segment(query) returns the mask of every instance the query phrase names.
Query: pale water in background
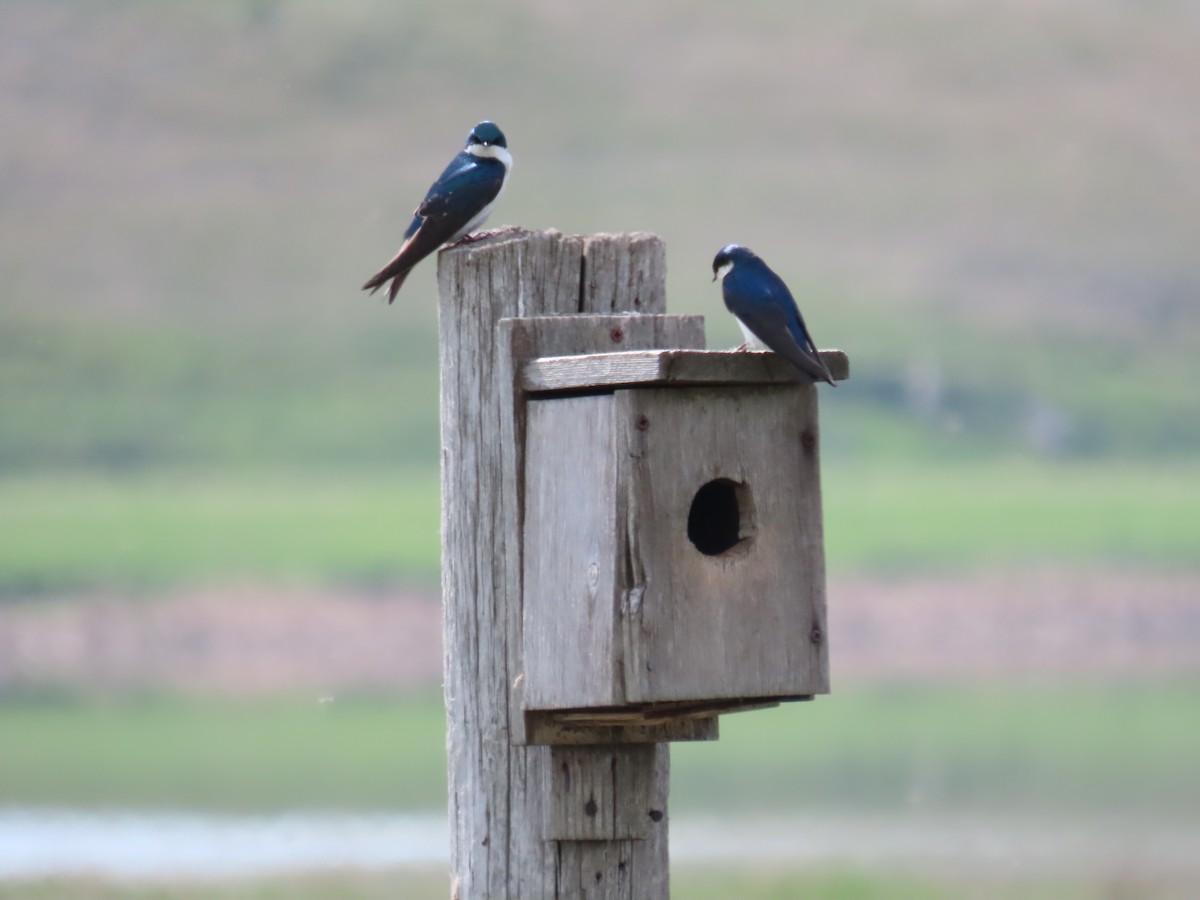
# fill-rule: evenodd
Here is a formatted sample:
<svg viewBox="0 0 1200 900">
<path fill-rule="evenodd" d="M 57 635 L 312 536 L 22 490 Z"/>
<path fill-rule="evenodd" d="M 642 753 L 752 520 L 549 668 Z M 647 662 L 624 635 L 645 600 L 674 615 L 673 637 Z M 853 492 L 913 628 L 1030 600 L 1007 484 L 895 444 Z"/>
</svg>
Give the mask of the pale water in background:
<svg viewBox="0 0 1200 900">
<path fill-rule="evenodd" d="M 261 816 L 88 811 L 0 808 L 0 880 L 86 872 L 121 877 L 227 877 L 288 873 L 337 868 L 375 869 L 448 863 L 448 826 L 443 816 L 424 814 L 339 814 L 316 812 Z M 1041 818 L 883 815 L 879 816 L 691 817 L 671 822 L 671 860 L 676 863 L 852 864 L 862 866 L 986 870 L 1001 872 L 1088 871 L 1111 868 L 1195 875 L 1200 872 L 1200 825 L 1171 826 L 1128 819 L 1053 820 Z"/>
</svg>

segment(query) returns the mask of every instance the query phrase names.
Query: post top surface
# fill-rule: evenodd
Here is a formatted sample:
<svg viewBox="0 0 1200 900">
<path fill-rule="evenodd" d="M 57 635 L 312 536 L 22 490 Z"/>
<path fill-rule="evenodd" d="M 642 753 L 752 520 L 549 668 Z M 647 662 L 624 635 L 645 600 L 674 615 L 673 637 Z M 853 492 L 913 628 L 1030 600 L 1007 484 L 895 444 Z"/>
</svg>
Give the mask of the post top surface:
<svg viewBox="0 0 1200 900">
<path fill-rule="evenodd" d="M 568 235 L 556 229 L 531 230 L 520 226 L 505 225 L 498 228 L 477 233 L 469 241 L 462 241 L 441 249 L 438 255 L 494 249 L 503 246 L 520 243 L 531 243 L 540 241 L 589 243 L 636 244 L 651 242 L 662 243 L 662 239 L 654 233 L 638 231 L 614 233 L 601 232 L 583 235 Z"/>
</svg>

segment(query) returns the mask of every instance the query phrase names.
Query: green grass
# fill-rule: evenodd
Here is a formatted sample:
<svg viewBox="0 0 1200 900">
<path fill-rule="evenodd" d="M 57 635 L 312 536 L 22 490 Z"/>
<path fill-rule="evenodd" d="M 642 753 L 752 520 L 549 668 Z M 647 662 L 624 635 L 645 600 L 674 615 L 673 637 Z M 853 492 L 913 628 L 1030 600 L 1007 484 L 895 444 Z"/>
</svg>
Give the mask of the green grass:
<svg viewBox="0 0 1200 900">
<path fill-rule="evenodd" d="M 282 475 L 105 477 L 71 476 L 0 480 L 0 592 L 33 592 L 103 586 L 151 589 L 188 583 L 243 580 L 373 584 L 406 581 L 436 585 L 439 554 L 439 489 L 436 471 L 426 470 L 383 473 Z"/>
<path fill-rule="evenodd" d="M 935 0 L 886 9 L 854 4 L 767 4 L 736 14 L 716 0 L 694 4 L 685 30 L 668 8 L 632 7 L 599 20 L 579 12 L 547 17 L 535 3 L 481 9 L 468 23 L 433 1 L 341 5 L 213 2 L 201 6 L 67 3 L 70 14 L 56 17 L 31 0 L 0 4 L 0 30 L 12 36 L 8 80 L 41 73 L 8 91 L 4 184 L 11 186 L 0 248 L 5 318 L 0 339 L 0 467 L 10 470 L 158 465 L 431 463 L 437 452 L 433 262 L 418 269 L 395 308 L 363 297 L 357 287 L 392 252 L 415 201 L 483 110 L 504 124 L 520 163 L 496 221 L 575 231 L 653 229 L 668 242 L 671 311 L 707 313 L 714 345 L 734 343 L 737 330 L 708 279 L 714 249 L 732 239 L 756 246 L 793 286 L 819 339 L 849 351 L 856 376 L 831 396 L 828 434 L 854 453 L 928 455 L 1019 449 L 1030 409 L 1053 408 L 1069 423 L 1064 449 L 1079 456 L 1188 457 L 1200 444 L 1200 397 L 1191 385 L 1199 329 L 1196 198 L 1190 193 L 1197 62 L 1185 3 L 1053 10 L 1013 1 L 949 13 Z M 912 371 L 940 370 L 945 395 L 936 413 L 921 418 L 904 399 Z M 437 105 L 395 90 L 420 78 L 440 85 Z M 42 70 L 45 59 L 74 59 L 76 66 Z M 725 128 L 711 128 L 712 108 L 723 108 Z M 104 114 L 116 95 L 121 115 Z"/>
<path fill-rule="evenodd" d="M 674 814 L 727 810 L 935 810 L 978 812 L 1148 813 L 1193 816 L 1200 805 L 1200 718 L 1195 715 L 1198 686 L 1193 682 L 1148 682 L 1123 685 L 1091 684 L 1045 686 L 849 688 L 811 703 L 725 717 L 720 741 L 677 745 L 672 750 L 671 808 Z M 439 810 L 444 806 L 444 723 L 438 696 L 403 698 L 346 698 L 322 705 L 315 699 L 242 703 L 173 699 L 126 699 L 99 704 L 77 700 L 10 700 L 0 706 L 0 804 L 268 810 L 296 808 Z"/>
<path fill-rule="evenodd" d="M 958 900 L 987 897 L 991 900 L 1077 900 L 1115 896 L 1108 893 L 1110 879 L 1101 874 L 1065 876 L 1055 873 L 1035 877 L 1016 875 L 998 878 L 984 874 L 910 872 L 866 865 L 853 868 L 823 866 L 792 869 L 750 865 L 736 870 L 701 867 L 673 866 L 671 883 L 673 895 L 695 900 L 794 900 L 798 898 L 818 898 L 822 900 Z M 1156 896 L 1143 892 L 1139 897 Z"/>
<path fill-rule="evenodd" d="M 77 475 L 0 478 L 0 596 L 107 586 L 150 590 L 185 584 L 246 580 L 343 584 L 436 583 L 439 551 L 437 473 L 428 467 L 415 469 L 302 472 L 101 476 Z M 975 461 L 942 466 L 916 463 L 847 463 L 827 458 L 824 476 L 827 551 L 830 567 L 840 572 L 957 570 L 1054 564 L 1193 568 L 1200 555 L 1200 467 Z"/>
<path fill-rule="evenodd" d="M 366 463 L 394 465 L 435 465 L 439 445 L 437 347 L 429 314 L 364 321 L 368 312 L 383 317 L 384 312 L 366 305 L 332 328 L 317 314 L 281 330 L 276 323 L 196 323 L 154 318 L 131 325 L 103 320 L 63 324 L 16 313 L 0 333 L 0 471 L 50 472 L 88 469 L 120 473 L 173 466 L 350 468 Z"/>
<path fill-rule="evenodd" d="M 855 465 L 831 459 L 827 453 L 823 474 L 827 553 L 831 567 L 842 571 L 862 569 L 881 571 L 1002 567 L 1063 563 L 1099 566 L 1123 565 L 1194 568 L 1200 557 L 1200 468 L 1193 465 L 1041 464 L 1025 461 L 985 461 L 941 465 L 893 464 Z"/>
<path fill-rule="evenodd" d="M 246 704 L 134 697 L 99 705 L 63 699 L 0 703 L 0 804 L 47 804 L 90 807 L 189 808 L 247 811 L 299 807 L 441 809 L 445 804 L 444 717 L 440 697 L 427 695 L 390 699 L 340 699 L 322 703 L 315 697 Z"/>
<path fill-rule="evenodd" d="M 851 688 L 815 702 L 726 717 L 716 743 L 678 744 L 672 748 L 671 814 L 678 817 L 701 812 L 925 810 L 1169 816 L 1192 822 L 1200 805 L 1200 719 L 1194 715 L 1198 685 L 1191 681 L 1116 684 Z M 438 696 L 406 698 L 347 698 L 325 705 L 313 699 L 245 703 L 147 698 L 96 704 L 66 697 L 0 703 L 0 804 L 267 811 L 294 808 L 441 810 L 444 806 L 443 719 Z M 819 867 L 672 865 L 673 895 L 699 900 L 813 897 L 846 900 L 980 897 L 1066 900 L 1122 896 L 1191 896 L 1197 886 L 1188 877 L 1109 870 L 1059 873 L 898 870 L 866 862 L 856 866 Z M 446 875 L 435 866 L 418 869 L 203 881 L 125 882 L 78 877 L 0 883 L 0 898 L 76 900 L 98 896 L 136 900 L 248 900 L 252 898 L 361 898 L 445 896 Z"/>
<path fill-rule="evenodd" d="M 986 897 L 990 900 L 1081 900 L 1124 897 L 1150 898 L 1191 896 L 1197 886 L 1186 879 L 1152 878 L 1095 874 L 981 877 L 963 873 L 915 874 L 865 866 L 853 869 L 825 867 L 788 870 L 757 866 L 741 869 L 671 865 L 671 895 L 692 900 L 792 900 L 801 896 L 828 900 L 957 900 Z M 91 900 L 99 895 L 114 900 L 330 900 L 376 900 L 441 898 L 447 895 L 449 880 L 445 871 L 428 869 L 375 872 L 340 872 L 298 876 L 222 881 L 123 882 L 93 878 L 66 878 L 0 883 L 0 900 Z"/>
<path fill-rule="evenodd" d="M 1199 686 L 1194 683 L 1152 682 L 1136 684 L 1038 684 L 848 688 L 811 702 L 722 719 L 720 740 L 713 745 L 681 744 L 672 749 L 673 810 L 705 808 L 787 809 L 914 808 L 982 811 L 1047 809 L 1194 812 L 1200 805 L 1200 718 L 1195 715 Z"/>
<path fill-rule="evenodd" d="M 445 871 L 429 869 L 407 870 L 376 872 L 336 872 L 297 876 L 219 880 L 178 880 L 124 881 L 99 878 L 53 878 L 37 880 L 8 881 L 0 880 L 0 900 L 94 900 L 99 897 L 115 900 L 332 900 L 393 900 L 398 897 L 420 900 L 446 897 L 450 878 Z"/>
</svg>

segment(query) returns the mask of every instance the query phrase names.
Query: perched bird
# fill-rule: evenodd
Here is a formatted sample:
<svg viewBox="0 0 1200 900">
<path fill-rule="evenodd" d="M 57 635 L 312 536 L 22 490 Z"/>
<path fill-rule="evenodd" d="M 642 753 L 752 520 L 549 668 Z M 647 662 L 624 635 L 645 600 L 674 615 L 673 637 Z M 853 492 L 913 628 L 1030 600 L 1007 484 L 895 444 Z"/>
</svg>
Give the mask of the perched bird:
<svg viewBox="0 0 1200 900">
<path fill-rule="evenodd" d="M 719 251 L 713 261 L 714 281 L 720 280 L 725 305 L 736 318 L 747 340 L 740 350 L 751 344 L 761 344 L 788 360 L 804 375 L 836 385 L 832 375 L 820 357 L 793 297 L 782 279 L 759 257 L 749 249 L 735 244 L 730 244 Z"/>
<path fill-rule="evenodd" d="M 404 235 L 404 242 L 395 256 L 362 286 L 372 293 L 391 280 L 387 301 L 391 304 L 413 266 L 445 244 L 454 243 L 482 225 L 502 192 L 512 163 L 505 136 L 493 122 L 483 120 L 473 128 L 462 151 L 458 153 L 430 188 Z"/>
</svg>

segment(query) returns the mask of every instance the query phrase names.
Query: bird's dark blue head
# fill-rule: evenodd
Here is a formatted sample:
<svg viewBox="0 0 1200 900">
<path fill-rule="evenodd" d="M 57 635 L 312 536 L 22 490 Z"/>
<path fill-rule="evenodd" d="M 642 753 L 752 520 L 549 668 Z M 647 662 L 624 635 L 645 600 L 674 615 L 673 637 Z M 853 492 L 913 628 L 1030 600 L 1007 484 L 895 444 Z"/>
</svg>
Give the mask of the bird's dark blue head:
<svg viewBox="0 0 1200 900">
<path fill-rule="evenodd" d="M 747 248 L 736 244 L 731 244 L 722 248 L 716 255 L 712 263 L 713 275 L 713 280 L 722 279 L 736 263 L 756 258 L 755 254 Z"/>
<path fill-rule="evenodd" d="M 507 148 L 507 143 L 504 134 L 493 122 L 485 120 L 476 125 L 469 135 L 467 143 L 468 147 L 477 145 Z"/>
</svg>

